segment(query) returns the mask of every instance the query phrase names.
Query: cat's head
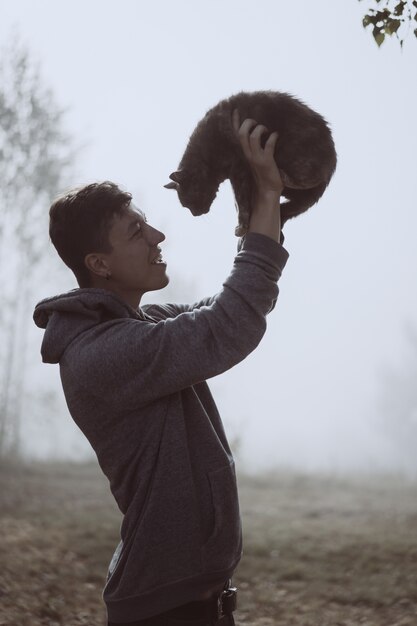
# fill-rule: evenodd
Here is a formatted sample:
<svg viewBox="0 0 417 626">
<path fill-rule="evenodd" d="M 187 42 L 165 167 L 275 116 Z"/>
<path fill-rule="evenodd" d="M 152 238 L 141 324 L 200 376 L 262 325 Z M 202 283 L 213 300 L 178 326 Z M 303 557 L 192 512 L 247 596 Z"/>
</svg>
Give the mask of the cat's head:
<svg viewBox="0 0 417 626">
<path fill-rule="evenodd" d="M 181 205 L 188 208 L 194 216 L 200 215 L 208 212 L 216 196 L 218 188 L 218 184 L 210 178 L 208 171 L 202 168 L 195 172 L 185 169 L 181 169 L 171 173 L 169 178 L 173 181 L 163 186 L 168 189 L 176 189 Z"/>
</svg>

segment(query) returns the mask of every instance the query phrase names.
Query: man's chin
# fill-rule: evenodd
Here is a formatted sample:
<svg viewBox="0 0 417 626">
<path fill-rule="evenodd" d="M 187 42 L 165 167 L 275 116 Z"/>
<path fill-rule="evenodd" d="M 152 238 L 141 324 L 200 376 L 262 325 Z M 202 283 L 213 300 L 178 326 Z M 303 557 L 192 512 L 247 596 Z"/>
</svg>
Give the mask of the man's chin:
<svg viewBox="0 0 417 626">
<path fill-rule="evenodd" d="M 169 276 L 165 273 L 163 277 L 161 277 L 161 279 L 154 287 L 149 289 L 149 291 L 155 291 L 160 290 L 164 288 L 169 284 L 170 280 Z"/>
<path fill-rule="evenodd" d="M 169 284 L 170 280 L 169 276 L 164 272 L 159 278 L 159 280 L 153 280 L 151 284 L 149 284 L 145 287 L 137 288 L 141 293 L 143 295 L 152 292 L 161 290 L 165 288 Z"/>
</svg>

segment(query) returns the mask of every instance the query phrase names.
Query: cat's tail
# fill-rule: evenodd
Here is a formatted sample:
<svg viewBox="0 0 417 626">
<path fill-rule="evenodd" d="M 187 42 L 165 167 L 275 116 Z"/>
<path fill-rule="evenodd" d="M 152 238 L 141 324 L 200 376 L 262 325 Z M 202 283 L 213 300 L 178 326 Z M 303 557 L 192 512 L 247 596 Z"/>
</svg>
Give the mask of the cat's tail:
<svg viewBox="0 0 417 626">
<path fill-rule="evenodd" d="M 283 226 L 287 220 L 299 215 L 304 212 L 317 202 L 322 196 L 328 185 L 326 181 L 311 189 L 294 189 L 284 188 L 283 195 L 289 201 L 281 203 L 281 222 Z"/>
</svg>

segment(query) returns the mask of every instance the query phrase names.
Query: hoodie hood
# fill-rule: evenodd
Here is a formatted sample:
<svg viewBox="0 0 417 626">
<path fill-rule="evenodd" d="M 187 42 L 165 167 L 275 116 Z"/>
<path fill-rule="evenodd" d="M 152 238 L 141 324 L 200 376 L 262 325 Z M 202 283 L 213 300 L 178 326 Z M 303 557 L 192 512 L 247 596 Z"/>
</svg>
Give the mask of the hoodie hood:
<svg viewBox="0 0 417 626">
<path fill-rule="evenodd" d="M 73 340 L 82 333 L 100 323 L 122 318 L 144 319 L 150 319 L 140 308 L 136 311 L 112 292 L 103 289 L 89 288 L 72 289 L 66 293 L 42 300 L 36 305 L 33 316 L 35 324 L 40 328 L 45 329 L 41 350 L 42 360 L 46 363 L 59 363 L 66 349 Z"/>
</svg>

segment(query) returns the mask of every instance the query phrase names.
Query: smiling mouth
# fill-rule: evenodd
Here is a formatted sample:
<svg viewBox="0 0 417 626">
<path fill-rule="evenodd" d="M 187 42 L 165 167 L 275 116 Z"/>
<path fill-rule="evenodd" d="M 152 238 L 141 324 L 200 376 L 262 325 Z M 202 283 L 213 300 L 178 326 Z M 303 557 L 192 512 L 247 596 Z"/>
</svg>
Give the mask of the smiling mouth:
<svg viewBox="0 0 417 626">
<path fill-rule="evenodd" d="M 156 258 L 150 263 L 153 264 L 159 264 L 166 265 L 166 262 L 163 260 L 161 252 L 160 252 Z"/>
</svg>

